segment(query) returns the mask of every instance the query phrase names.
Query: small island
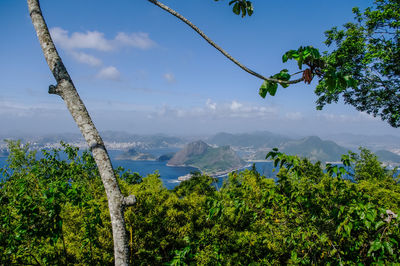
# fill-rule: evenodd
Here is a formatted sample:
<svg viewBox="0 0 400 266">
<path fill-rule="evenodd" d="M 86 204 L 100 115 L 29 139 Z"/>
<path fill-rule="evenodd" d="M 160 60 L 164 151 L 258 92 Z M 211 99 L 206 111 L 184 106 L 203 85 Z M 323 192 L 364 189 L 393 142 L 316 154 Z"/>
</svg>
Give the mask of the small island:
<svg viewBox="0 0 400 266">
<path fill-rule="evenodd" d="M 181 150 L 176 153 L 168 162 L 167 166 L 188 166 L 197 168 L 205 174 L 215 176 L 222 175 L 246 166 L 246 162 L 239 157 L 233 149 L 229 146 L 216 147 L 216 148 L 210 146 L 202 141 L 197 141 L 188 144 Z"/>
<path fill-rule="evenodd" d="M 116 159 L 119 160 L 124 160 L 143 161 L 155 161 L 156 159 L 153 155 L 145 153 L 138 152 L 136 149 L 132 148 L 131 148 L 117 157 Z"/>
<path fill-rule="evenodd" d="M 168 161 L 176 154 L 173 152 L 165 154 L 164 154 L 158 157 L 158 161 L 162 162 L 167 161 Z"/>
</svg>

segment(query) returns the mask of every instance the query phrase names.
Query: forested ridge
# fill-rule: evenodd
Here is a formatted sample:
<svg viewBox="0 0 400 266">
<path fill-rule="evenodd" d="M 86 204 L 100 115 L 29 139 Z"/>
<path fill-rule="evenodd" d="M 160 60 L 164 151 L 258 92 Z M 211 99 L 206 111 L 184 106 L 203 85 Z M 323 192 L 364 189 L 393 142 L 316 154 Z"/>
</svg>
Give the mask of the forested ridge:
<svg viewBox="0 0 400 266">
<path fill-rule="evenodd" d="M 136 265 L 185 265 L 191 264 L 212 265 L 319 264 L 391 263 L 399 260 L 400 231 L 398 226 L 400 206 L 400 187 L 395 173 L 382 167 L 374 154 L 362 148 L 360 155 L 352 154 L 351 167 L 353 182 L 340 177 L 340 171 L 324 172 L 320 163 L 312 163 L 294 156 L 287 157 L 278 174 L 278 181 L 261 176 L 254 170 L 230 174 L 221 188 L 216 189 L 212 177 L 196 174 L 191 180 L 183 182 L 173 190 L 165 189 L 157 173 L 143 177 L 120 168 L 116 170 L 119 184 L 123 193 L 136 195 L 138 203 L 125 211 L 126 228 L 129 233 L 130 262 Z M 7 166 L 3 169 L 0 193 L 0 249 L 2 265 L 19 264 L 47 265 L 74 264 L 112 265 L 114 261 L 111 227 L 106 197 L 93 157 L 86 151 L 79 157 L 78 149 L 65 144 L 63 150 L 42 151 L 44 159 L 36 159 L 35 152 L 17 143 L 10 143 L 10 154 Z M 60 153 L 65 153 L 69 159 L 61 160 Z"/>
</svg>

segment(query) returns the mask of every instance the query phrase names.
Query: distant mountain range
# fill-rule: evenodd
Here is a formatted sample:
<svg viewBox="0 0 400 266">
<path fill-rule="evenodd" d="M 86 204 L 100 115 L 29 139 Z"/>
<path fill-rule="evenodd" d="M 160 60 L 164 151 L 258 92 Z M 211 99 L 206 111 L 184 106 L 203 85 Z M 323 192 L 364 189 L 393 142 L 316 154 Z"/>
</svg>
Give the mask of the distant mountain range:
<svg viewBox="0 0 400 266">
<path fill-rule="evenodd" d="M 258 148 L 275 147 L 280 146 L 290 140 L 292 139 L 286 136 L 272 133 L 267 131 L 250 133 L 241 134 L 219 133 L 207 139 L 208 143 L 220 146 L 228 145 L 236 147 L 245 147 Z"/>
<path fill-rule="evenodd" d="M 187 139 L 183 138 L 159 134 L 153 135 L 140 135 L 114 131 L 105 131 L 100 133 L 100 134 L 108 149 L 116 149 L 123 150 L 131 148 L 135 148 L 141 150 L 171 147 L 183 147 L 188 141 Z M 30 147 L 37 149 L 59 146 L 60 141 L 62 141 L 83 148 L 87 148 L 87 144 L 81 134 L 75 133 L 65 133 L 63 134 L 54 134 L 39 136 L 21 136 L 16 138 L 12 136 L 11 137 L 5 136 L 1 139 L 0 140 L 0 149 L 7 146 L 6 144 L 2 139 L 19 139 L 23 143 L 30 143 Z"/>
<path fill-rule="evenodd" d="M 400 162 L 400 155 L 398 155 L 389 151 L 385 150 L 381 150 L 374 152 L 378 157 L 378 158 L 381 162 L 392 163 L 399 164 Z"/>
<path fill-rule="evenodd" d="M 102 138 L 106 142 L 111 142 L 115 141 L 122 142 L 137 142 L 145 144 L 147 148 L 159 148 L 173 146 L 182 146 L 188 142 L 185 139 L 178 137 L 159 134 L 153 135 L 143 135 L 131 134 L 123 132 L 106 131 L 101 133 Z"/>
<path fill-rule="evenodd" d="M 346 154 L 350 150 L 357 152 L 359 146 L 352 145 L 351 148 L 342 146 L 331 140 L 323 140 L 316 136 L 307 137 L 295 140 L 285 136 L 266 131 L 261 132 L 242 134 L 219 133 L 211 137 L 207 140 L 210 144 L 219 145 L 231 145 L 239 151 L 245 153 L 246 160 L 263 160 L 268 152 L 273 148 L 277 148 L 281 151 L 291 155 L 297 155 L 301 157 L 305 157 L 313 161 L 319 161 L 323 162 L 332 161 L 340 161 L 341 155 Z M 381 162 L 400 164 L 400 156 L 387 150 L 377 150 L 376 154 Z M 368 142 L 376 145 L 386 143 L 386 140 L 381 140 L 377 137 L 365 136 L 360 136 L 360 143 Z M 357 135 L 343 134 L 341 136 L 352 143 L 356 143 L 357 139 Z M 390 142 L 398 139 L 393 136 L 389 136 Z M 337 138 L 341 137 L 337 134 Z"/>
<path fill-rule="evenodd" d="M 348 153 L 348 149 L 338 145 L 332 141 L 323 140 L 316 136 L 311 136 L 299 140 L 295 140 L 289 141 L 283 144 L 280 148 L 281 151 L 287 154 L 292 155 L 296 155 L 301 157 L 305 157 L 313 161 L 319 161 L 323 162 L 332 161 L 340 161 L 342 155 Z"/>
<path fill-rule="evenodd" d="M 280 151 L 290 155 L 296 155 L 301 157 L 305 157 L 313 161 L 320 161 L 324 163 L 328 161 L 340 161 L 342 155 L 347 153 L 348 149 L 338 145 L 332 141 L 327 141 L 323 140 L 318 137 L 314 136 L 310 136 L 299 140 L 290 140 L 286 142 L 282 143 L 278 146 L 276 146 Z M 249 160 L 261 160 L 265 159 L 266 155 L 271 149 L 263 149 L 259 150 L 252 155 L 252 157 L 250 156 Z"/>
<path fill-rule="evenodd" d="M 188 144 L 181 150 L 176 153 L 168 162 L 168 165 L 173 166 L 191 166 L 197 168 L 203 172 L 212 175 L 216 175 L 221 174 L 235 170 L 244 167 L 247 163 L 238 156 L 235 151 L 230 148 L 230 146 L 224 146 L 216 148 L 209 146 L 205 142 L 201 141 L 196 141 Z"/>
<path fill-rule="evenodd" d="M 359 147 L 365 147 L 369 149 L 377 151 L 381 149 L 400 148 L 400 137 L 395 136 L 391 135 L 382 135 L 378 136 L 354 134 L 346 133 L 340 134 L 333 134 L 324 136 L 325 139 L 329 139 L 336 142 L 338 144 L 355 150 Z"/>
<path fill-rule="evenodd" d="M 242 158 L 246 160 L 261 160 L 265 159 L 265 155 L 273 148 L 277 147 L 283 152 L 308 158 L 314 161 L 318 160 L 322 162 L 331 161 L 339 161 L 342 154 L 346 154 L 349 149 L 356 153 L 360 146 L 366 147 L 376 153 L 378 157 L 382 162 L 389 163 L 400 164 L 400 138 L 395 136 L 375 136 L 344 134 L 338 134 L 329 136 L 325 136 L 325 140 L 315 136 L 307 137 L 300 139 L 284 135 L 265 131 L 260 132 L 236 134 L 226 133 L 219 133 L 208 138 L 204 138 L 205 142 L 222 149 L 225 146 L 230 146 L 229 150 L 233 150 Z M 108 149 L 128 150 L 121 158 L 137 160 L 153 160 L 158 158 L 161 154 L 150 156 L 153 149 L 171 149 L 169 148 L 181 149 L 186 144 L 193 140 L 193 138 L 187 137 L 183 137 L 169 136 L 161 134 L 153 135 L 141 135 L 112 131 L 100 132 Z M 60 147 L 59 142 L 63 141 L 82 148 L 88 148 L 85 142 L 80 134 L 67 133 L 65 134 L 25 137 L 21 138 L 23 143 L 31 142 L 31 147 L 35 149 Z M 0 156 L 7 156 L 6 143 L 0 140 Z M 167 154 L 158 159 L 167 161 L 173 157 L 173 154 Z M 203 158 L 198 158 L 203 167 L 211 163 Z M 206 150 L 212 150 L 211 147 Z"/>
</svg>

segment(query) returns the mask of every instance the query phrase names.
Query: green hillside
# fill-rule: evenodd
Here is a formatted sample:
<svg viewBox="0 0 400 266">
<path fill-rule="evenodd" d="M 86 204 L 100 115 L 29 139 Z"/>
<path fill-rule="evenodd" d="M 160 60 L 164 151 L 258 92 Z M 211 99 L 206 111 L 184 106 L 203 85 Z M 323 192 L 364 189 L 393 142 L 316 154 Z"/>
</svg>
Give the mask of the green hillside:
<svg viewBox="0 0 400 266">
<path fill-rule="evenodd" d="M 340 161 L 341 155 L 346 154 L 348 150 L 332 141 L 325 141 L 316 136 L 311 136 L 298 140 L 286 142 L 280 149 L 281 151 L 290 155 L 296 155 L 301 157 L 305 157 L 313 161 L 319 161 L 323 162 L 332 161 Z"/>
<path fill-rule="evenodd" d="M 208 145 L 202 141 L 197 141 L 188 144 L 181 150 L 177 152 L 171 160 L 169 160 L 168 165 L 173 166 L 191 166 L 197 168 L 203 172 L 213 175 L 227 172 L 232 171 L 245 166 L 245 162 L 237 156 L 237 154 L 228 146 L 214 148 Z"/>
<path fill-rule="evenodd" d="M 400 163 L 400 156 L 396 154 L 386 150 L 379 150 L 375 152 L 375 154 L 381 162 L 385 162 L 398 163 L 396 164 Z"/>
</svg>

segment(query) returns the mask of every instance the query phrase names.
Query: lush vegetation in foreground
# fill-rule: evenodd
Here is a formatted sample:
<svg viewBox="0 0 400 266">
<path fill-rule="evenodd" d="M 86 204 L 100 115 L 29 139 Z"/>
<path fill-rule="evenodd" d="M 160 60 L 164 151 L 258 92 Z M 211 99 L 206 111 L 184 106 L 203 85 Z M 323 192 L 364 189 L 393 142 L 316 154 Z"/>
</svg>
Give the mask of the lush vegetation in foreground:
<svg viewBox="0 0 400 266">
<path fill-rule="evenodd" d="M 138 204 L 126 210 L 126 227 L 130 234 L 129 245 L 132 263 L 136 265 L 183 265 L 190 264 L 219 265 L 310 264 L 343 264 L 370 263 L 389 264 L 400 260 L 400 233 L 399 229 L 400 187 L 397 177 L 393 178 L 393 173 L 381 167 L 375 156 L 366 150 L 362 150 L 360 156 L 353 156 L 352 170 L 355 182 L 336 177 L 342 169 L 331 167 L 326 174 L 319 163 L 313 164 L 306 160 L 279 155 L 283 166 L 278 175 L 278 182 L 263 177 L 253 170 L 230 174 L 222 188 L 215 190 L 212 178 L 198 174 L 188 181 L 183 182 L 173 190 L 165 189 L 157 173 L 143 178 L 136 174 L 116 169 L 123 193 L 136 195 Z M 109 265 L 113 263 L 113 247 L 110 221 L 105 193 L 93 158 L 86 151 L 79 157 L 76 148 L 65 146 L 63 150 L 43 151 L 44 159 L 35 159 L 35 152 L 12 142 L 10 148 L 9 165 L 1 172 L 5 178 L 0 184 L 0 265 L 21 264 L 37 265 L 74 264 Z M 65 153 L 69 159 L 60 160 L 60 153 Z"/>
</svg>

